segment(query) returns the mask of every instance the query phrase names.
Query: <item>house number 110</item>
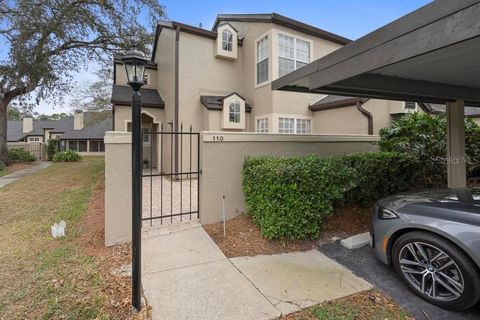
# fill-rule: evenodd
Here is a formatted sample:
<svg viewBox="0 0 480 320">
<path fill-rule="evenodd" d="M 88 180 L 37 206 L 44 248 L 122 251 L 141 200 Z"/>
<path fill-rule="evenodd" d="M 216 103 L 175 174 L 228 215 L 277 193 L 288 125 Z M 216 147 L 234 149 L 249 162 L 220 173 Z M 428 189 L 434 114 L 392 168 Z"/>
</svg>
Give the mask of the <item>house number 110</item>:
<svg viewBox="0 0 480 320">
<path fill-rule="evenodd" d="M 213 137 L 212 136 L 213 142 L 222 142 L 224 141 L 224 137 L 222 136 L 214 136 Z"/>
</svg>

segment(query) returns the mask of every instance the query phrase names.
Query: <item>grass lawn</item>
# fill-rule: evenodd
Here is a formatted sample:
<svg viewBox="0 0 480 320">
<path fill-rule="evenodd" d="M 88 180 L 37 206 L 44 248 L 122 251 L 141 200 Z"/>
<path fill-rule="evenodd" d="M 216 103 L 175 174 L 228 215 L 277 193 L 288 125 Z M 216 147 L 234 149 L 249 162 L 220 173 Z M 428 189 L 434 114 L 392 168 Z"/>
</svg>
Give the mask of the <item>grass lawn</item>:
<svg viewBox="0 0 480 320">
<path fill-rule="evenodd" d="M 388 320 L 414 320 L 408 314 L 389 298 L 379 292 L 373 291 L 366 291 L 333 301 L 321 304 L 298 312 L 282 318 L 282 320 Z"/>
<path fill-rule="evenodd" d="M 105 277 L 101 273 L 103 261 L 83 248 L 85 233 L 82 222 L 83 215 L 89 206 L 89 202 L 95 190 L 104 191 L 98 187 L 103 182 L 104 162 L 102 157 L 86 157 L 79 163 L 57 163 L 38 173 L 24 178 L 0 189 L 0 319 L 101 319 L 120 318 L 116 315 L 112 316 L 112 300 Z M 67 223 L 66 237 L 62 239 L 55 239 L 51 236 L 50 225 L 64 219 Z M 97 216 L 104 213 L 99 210 Z"/>
</svg>

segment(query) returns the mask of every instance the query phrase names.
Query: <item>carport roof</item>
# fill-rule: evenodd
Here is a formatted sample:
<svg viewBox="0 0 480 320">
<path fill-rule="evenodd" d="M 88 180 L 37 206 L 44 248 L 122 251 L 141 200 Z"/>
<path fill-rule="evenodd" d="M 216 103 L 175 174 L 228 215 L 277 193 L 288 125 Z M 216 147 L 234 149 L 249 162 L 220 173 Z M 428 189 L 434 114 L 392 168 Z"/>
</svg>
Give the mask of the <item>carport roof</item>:
<svg viewBox="0 0 480 320">
<path fill-rule="evenodd" d="M 272 89 L 396 100 L 405 100 L 432 103 L 442 103 L 458 100 L 465 100 L 466 105 L 480 107 L 480 61 L 477 56 L 480 51 L 480 0 L 437 0 L 383 27 L 304 67 L 272 82 Z"/>
</svg>

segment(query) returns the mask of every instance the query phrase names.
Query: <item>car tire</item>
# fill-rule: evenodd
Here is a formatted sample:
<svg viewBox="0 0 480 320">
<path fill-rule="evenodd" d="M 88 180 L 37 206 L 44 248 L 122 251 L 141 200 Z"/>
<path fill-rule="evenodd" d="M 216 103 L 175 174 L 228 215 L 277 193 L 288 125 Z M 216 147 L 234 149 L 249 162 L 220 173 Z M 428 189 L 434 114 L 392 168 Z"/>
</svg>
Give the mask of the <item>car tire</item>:
<svg viewBox="0 0 480 320">
<path fill-rule="evenodd" d="M 392 251 L 392 260 L 395 270 L 414 293 L 429 302 L 445 309 L 458 311 L 468 309 L 477 303 L 480 298 L 480 277 L 478 268 L 464 252 L 445 238 L 426 232 L 415 231 L 403 235 L 394 243 Z M 435 259 L 436 255 L 441 258 Z M 428 258 L 423 260 L 422 256 Z"/>
</svg>

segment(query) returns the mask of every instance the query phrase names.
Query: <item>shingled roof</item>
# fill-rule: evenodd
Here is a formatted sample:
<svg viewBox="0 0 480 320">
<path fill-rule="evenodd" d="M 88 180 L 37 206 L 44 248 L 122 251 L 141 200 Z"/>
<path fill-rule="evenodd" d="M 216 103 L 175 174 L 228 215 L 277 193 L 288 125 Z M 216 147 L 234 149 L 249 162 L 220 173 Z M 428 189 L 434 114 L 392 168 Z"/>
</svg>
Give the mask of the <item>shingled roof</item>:
<svg viewBox="0 0 480 320">
<path fill-rule="evenodd" d="M 126 105 L 130 106 L 132 102 L 132 89 L 130 86 L 113 84 L 111 102 L 118 105 Z M 142 106 L 146 107 L 157 108 L 164 108 L 164 101 L 161 97 L 158 90 L 154 89 L 142 88 L 140 92 L 142 99 Z"/>
<path fill-rule="evenodd" d="M 230 95 L 222 96 L 207 96 L 205 95 L 200 97 L 200 100 L 202 104 L 203 105 L 209 110 L 215 110 L 219 111 L 223 110 L 223 100 L 227 97 L 228 97 L 233 94 L 228 94 Z M 245 112 L 249 113 L 252 109 L 254 107 L 247 103 L 245 99 L 239 95 L 237 94 L 240 97 L 244 100 L 245 100 Z"/>
<path fill-rule="evenodd" d="M 70 140 L 72 139 L 99 140 L 103 139 L 106 131 L 112 130 L 112 117 L 111 112 L 84 112 L 84 128 L 80 130 L 74 130 L 74 117 L 66 117 L 59 120 L 33 120 L 33 130 L 27 133 L 23 133 L 23 121 L 8 121 L 7 126 L 7 141 L 12 142 L 20 141 L 21 140 L 28 136 L 43 136 L 45 129 L 51 130 L 52 133 L 57 133 L 61 134 L 62 139 Z"/>
</svg>

